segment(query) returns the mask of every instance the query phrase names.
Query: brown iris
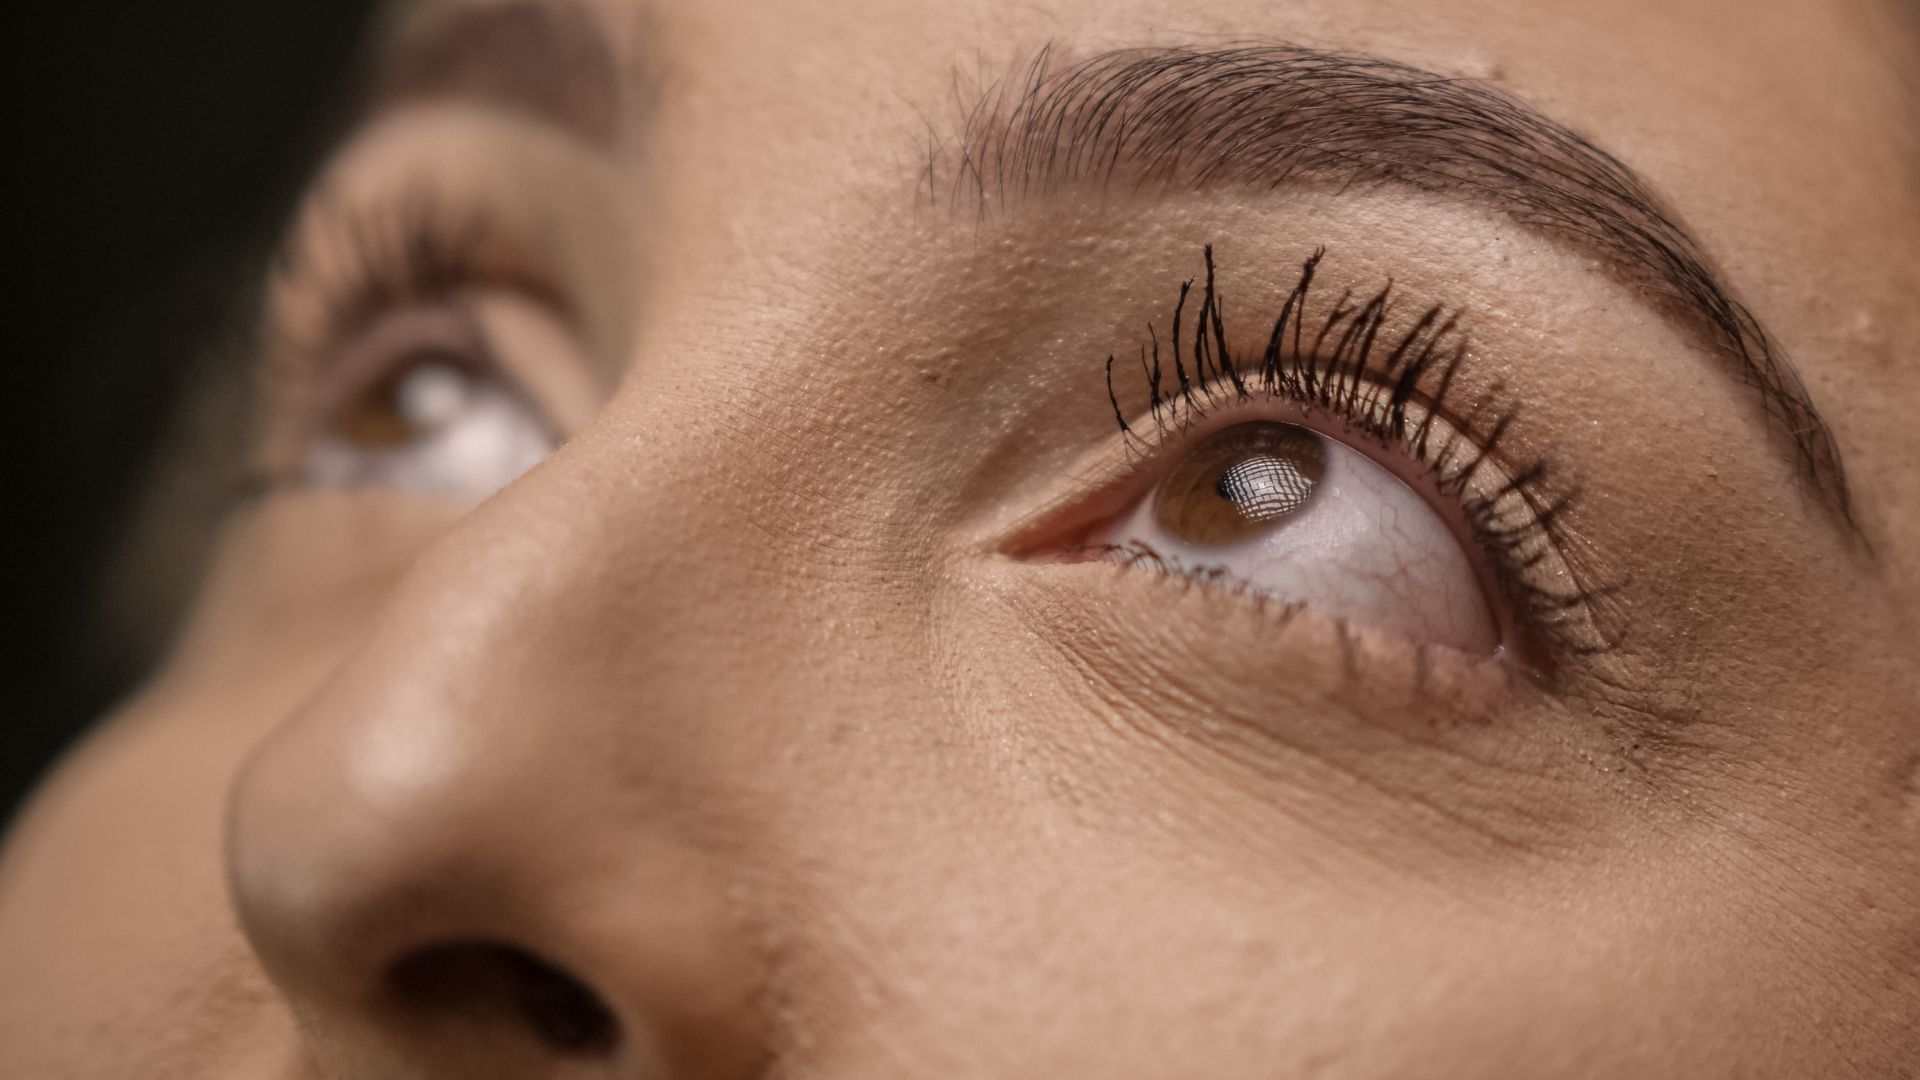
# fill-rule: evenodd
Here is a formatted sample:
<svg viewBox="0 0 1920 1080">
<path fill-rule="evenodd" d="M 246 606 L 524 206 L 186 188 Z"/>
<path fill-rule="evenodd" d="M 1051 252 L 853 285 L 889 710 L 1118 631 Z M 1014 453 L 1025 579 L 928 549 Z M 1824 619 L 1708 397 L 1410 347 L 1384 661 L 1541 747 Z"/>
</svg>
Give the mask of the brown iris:
<svg viewBox="0 0 1920 1080">
<path fill-rule="evenodd" d="M 474 389 L 473 365 L 462 356 L 429 349 L 410 357 L 348 401 L 336 414 L 335 428 L 344 440 L 359 449 L 377 451 L 398 449 L 444 425 L 456 415 Z"/>
<path fill-rule="evenodd" d="M 340 435 L 355 447 L 371 450 L 387 450 L 396 449 L 412 441 L 418 434 L 401 407 L 399 389 L 411 369 L 401 369 L 382 377 L 339 411 L 336 422 Z"/>
<path fill-rule="evenodd" d="M 1153 510 L 1156 523 L 1171 535 L 1191 544 L 1214 546 L 1230 544 L 1253 537 L 1307 505 L 1325 472 L 1325 450 L 1319 436 L 1300 427 L 1274 422 L 1252 422 L 1225 429 L 1201 441 L 1173 469 L 1158 487 Z"/>
</svg>

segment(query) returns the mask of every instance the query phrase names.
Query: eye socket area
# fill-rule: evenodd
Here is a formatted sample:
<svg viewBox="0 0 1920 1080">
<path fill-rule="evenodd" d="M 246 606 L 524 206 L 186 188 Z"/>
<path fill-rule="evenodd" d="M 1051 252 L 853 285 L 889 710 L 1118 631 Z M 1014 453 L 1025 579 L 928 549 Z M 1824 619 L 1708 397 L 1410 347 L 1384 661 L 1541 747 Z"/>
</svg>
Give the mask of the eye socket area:
<svg viewBox="0 0 1920 1080">
<path fill-rule="evenodd" d="M 269 371 L 255 486 L 264 491 L 355 488 L 479 497 L 495 491 L 594 419 L 625 372 L 634 266 L 621 170 L 596 146 L 492 110 L 424 103 L 385 114 L 341 149 L 304 196 L 266 270 L 258 345 Z"/>
<path fill-rule="evenodd" d="M 1486 575 L 1453 524 L 1408 480 L 1348 443 L 1290 419 L 1239 416 L 1184 433 L 1169 432 L 1168 444 L 1142 463 L 1129 487 L 1131 499 L 1078 530 L 1073 543 L 1057 549 L 1059 559 L 1103 558 L 1155 567 L 1238 588 L 1423 644 L 1440 645 L 1474 655 L 1500 654 L 1509 636 L 1501 611 L 1489 598 Z"/>
</svg>

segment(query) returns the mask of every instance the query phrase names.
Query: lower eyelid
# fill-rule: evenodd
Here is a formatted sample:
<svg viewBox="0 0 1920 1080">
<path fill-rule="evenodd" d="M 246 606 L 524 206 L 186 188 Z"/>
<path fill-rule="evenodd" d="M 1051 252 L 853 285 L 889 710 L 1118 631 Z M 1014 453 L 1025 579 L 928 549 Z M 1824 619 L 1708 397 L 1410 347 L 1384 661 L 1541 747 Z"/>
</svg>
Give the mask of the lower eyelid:
<svg viewBox="0 0 1920 1080">
<path fill-rule="evenodd" d="M 1539 693 L 1523 671 L 1499 659 L 1421 643 L 1298 604 L 1243 591 L 1232 583 L 1192 576 L 1149 551 L 1137 550 L 1100 558 L 1090 551 L 1080 562 L 1041 564 L 989 559 L 982 595 L 1000 597 L 1056 647 L 1074 650 L 1096 666 L 1111 667 L 1107 677 L 1147 694 L 1165 680 L 1236 698 L 1334 700 L 1381 718 L 1416 708 L 1424 723 L 1444 717 L 1481 725 Z"/>
</svg>

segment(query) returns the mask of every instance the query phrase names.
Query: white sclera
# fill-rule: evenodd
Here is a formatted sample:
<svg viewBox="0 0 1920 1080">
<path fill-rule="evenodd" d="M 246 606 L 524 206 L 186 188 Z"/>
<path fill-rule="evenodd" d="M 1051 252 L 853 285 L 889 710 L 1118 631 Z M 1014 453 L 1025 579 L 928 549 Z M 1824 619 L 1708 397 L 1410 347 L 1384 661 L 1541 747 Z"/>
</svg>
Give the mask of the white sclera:
<svg viewBox="0 0 1920 1080">
<path fill-rule="evenodd" d="M 1188 568 L 1220 568 L 1261 593 L 1413 640 L 1480 654 L 1497 652 L 1502 638 L 1472 563 L 1454 533 L 1420 495 L 1365 455 L 1321 436 L 1327 460 L 1324 475 L 1306 505 L 1250 539 L 1220 546 L 1194 545 L 1169 534 L 1156 523 L 1152 507 L 1157 489 L 1093 542 L 1125 546 L 1137 542 Z"/>
<path fill-rule="evenodd" d="M 532 407 L 496 377 L 473 373 L 453 365 L 427 363 L 406 374 L 394 389 L 394 408 L 416 434 L 402 445 L 389 448 L 362 448 L 332 432 L 316 438 L 307 452 L 306 470 L 310 483 L 341 487 L 380 486 L 401 490 L 481 496 L 493 493 L 529 469 L 553 449 L 555 441 Z"/>
</svg>

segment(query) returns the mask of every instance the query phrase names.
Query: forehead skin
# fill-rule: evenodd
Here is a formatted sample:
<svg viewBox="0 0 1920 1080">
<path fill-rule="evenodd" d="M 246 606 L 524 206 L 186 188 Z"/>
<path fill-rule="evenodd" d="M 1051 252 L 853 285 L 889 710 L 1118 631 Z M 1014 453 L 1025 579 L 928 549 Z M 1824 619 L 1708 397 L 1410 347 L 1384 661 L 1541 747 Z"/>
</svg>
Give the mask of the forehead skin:
<svg viewBox="0 0 1920 1080">
<path fill-rule="evenodd" d="M 925 147 L 957 130 L 975 87 L 1048 42 L 1076 55 L 1113 47 L 1277 41 L 1366 53 L 1496 84 L 1598 142 L 1652 182 L 1783 346 L 1838 439 L 1871 558 L 1847 570 L 1870 580 L 1881 641 L 1847 641 L 1845 617 L 1820 612 L 1820 628 L 1890 669 L 1920 613 L 1920 369 L 1908 344 L 1920 336 L 1920 161 L 1885 8 L 1855 1 L 1306 0 L 1290 3 L 702 3 L 659 3 L 647 22 L 659 99 L 628 143 L 646 291 L 625 301 L 639 328 L 630 377 L 598 425 L 474 520 L 410 579 L 378 640 L 403 644 L 451 585 L 513 612 L 525 597 L 487 582 L 526 574 L 503 537 L 564 552 L 527 593 L 594 594 L 575 653 L 615 654 L 638 634 L 613 602 L 658 586 L 677 522 L 701 544 L 693 443 L 786 448 L 785 487 L 827 501 L 864 483 L 907 483 L 849 456 L 905 454 L 883 418 L 923 416 L 893 380 L 954 387 L 1001 340 L 985 332 L 946 355 L 889 350 L 862 337 L 862 314 L 914 306 L 941 336 L 940 290 L 980 307 L 1071 308 L 1046 250 L 1090 251 L 1142 288 L 1124 322 L 1161 303 L 1162 278 L 1096 238 L 1104 220 L 1030 207 L 1012 239 L 927 205 Z M 1283 1002 L 1299 1074 L 1408 1075 L 1450 1052 L 1470 1070 L 1524 1045 L 1539 1075 L 1713 1075 L 1740 1046 L 1762 1045 L 1787 1075 L 1816 1075 L 1832 1049 L 1768 1011 L 1776 997 L 1851 1033 L 1853 1006 L 1890 1004 L 1895 1024 L 1834 1038 L 1861 1076 L 1885 1075 L 1916 1046 L 1891 1031 L 1916 1000 L 1915 861 L 1819 866 L 1803 896 L 1733 866 L 1727 912 L 1660 909 L 1720 853 L 1704 845 L 1685 866 L 1639 850 L 1613 854 L 1589 875 L 1540 859 L 1452 890 L 1397 881 L 1366 853 L 1302 850 L 1300 894 L 1270 864 L 1232 862 L 1259 822 L 1176 767 L 1122 799 L 1075 789 L 1065 797 L 1213 830 L 1220 847 L 1141 844 L 1173 869 L 1133 884 L 1125 824 L 1045 821 L 1087 841 L 1068 884 L 1029 847 L 974 862 L 965 848 L 887 846 L 910 835 L 827 817 L 851 872 L 843 894 L 783 898 L 827 929 L 797 963 L 826 989 L 786 1008 L 827 1038 L 819 1075 L 985 1075 L 1014 1061 L 1072 1076 L 1090 1060 L 1208 1062 L 1207 1075 L 1262 1071 L 1261 1007 Z M 154 686 L 69 767 L 12 839 L 0 872 L 0 965 L 41 990 L 0 1002 L 0 1073 L 13 1054 L 28 1075 L 133 1075 L 160 1064 L 194 1076 L 301 1074 L 288 1023 L 220 902 L 220 808 L 240 758 L 311 696 L 323 673 L 369 633 L 400 569 L 447 528 L 455 507 L 320 503 L 268 508 L 234 530 L 185 646 Z M 941 797 L 866 787 L 868 817 L 990 819 L 1062 776 L 981 779 L 961 766 L 952 740 L 900 720 L 913 695 L 855 698 L 871 708 L 788 738 L 868 739 L 953 785 Z M 794 498 L 734 526 L 813 553 L 807 599 L 841 618 L 833 648 L 886 658 L 889 599 L 837 612 L 862 568 L 841 537 L 785 531 Z M 739 600 L 672 613 L 753 658 L 827 646 Z M 1885 694 L 1865 689 L 1810 716 L 1864 746 L 1916 746 Z M 583 691 L 531 680 L 501 693 L 531 714 L 652 698 L 625 673 Z M 1847 913 L 1847 933 L 1884 942 L 1891 960 L 1864 973 L 1823 966 L 1821 924 L 1842 895 L 1881 914 Z M 991 943 L 966 943 L 984 895 L 1078 904 L 1067 924 L 1037 916 Z M 1266 227 L 1262 200 L 1223 196 L 1163 209 L 1183 247 L 1229 219 Z M 1754 457 L 1766 456 L 1757 421 L 1700 361 L 1703 424 L 1749 425 Z M 809 675 L 779 666 L 789 697 L 754 686 L 739 693 L 770 711 L 808 692 L 829 699 L 860 672 Z M 1564 326 L 1568 287 L 1543 281 L 1537 294 L 1501 298 L 1514 322 Z M 402 647 L 389 666 L 363 657 L 328 698 L 337 703 L 408 678 Z M 1544 910 L 1503 937 L 1482 924 L 1503 890 L 1539 887 Z M 1792 939 L 1792 964 L 1746 963 L 1741 919 Z M 965 701 L 966 719 L 1019 712 L 1023 698 L 962 663 L 959 677 L 999 691 Z M 1888 848 L 1916 849 L 1920 793 L 1903 813 L 1873 805 Z M 1433 218 L 1431 246 L 1482 245 L 1485 217 Z M 1410 241 L 1407 262 L 1367 255 L 1382 271 L 1429 279 L 1450 271 Z M 1582 261 L 1522 234 L 1486 248 L 1495 257 Z M 585 738 L 556 765 L 590 788 L 603 744 Z M 619 477 L 665 482 L 681 501 L 637 509 Z M 1343 883 L 1400 893 L 1404 906 L 1344 908 Z M 1601 1059 L 1599 1028 L 1616 1021 L 1646 1055 Z M 1789 832 L 1807 820 L 1768 802 L 1742 827 Z M 1141 1032 L 1126 1022 L 1143 999 L 1189 1026 Z M 716 441 L 701 415 L 737 415 L 758 443 Z M 1633 439 L 1684 458 L 1690 445 L 1670 432 L 1635 428 Z M 1610 500 L 1667 499 L 1671 488 L 1614 481 Z M 1538 1000 L 1594 1026 L 1564 1031 L 1540 1017 Z M 1481 979 L 1420 978 L 1517 956 Z M 1017 1037 L 1106 1040 L 1017 1053 Z M 1757 640 L 1766 662 L 1792 663 L 1781 632 Z M 1423 985 L 1474 997 L 1409 1009 Z M 1371 843 L 1417 863 L 1404 838 L 1378 827 Z M 1634 342 L 1667 340 L 1629 314 L 1617 333 Z M 1823 804 L 1843 782 L 1819 772 L 1806 802 Z M 628 799 L 602 821 L 644 832 Z M 1662 963 L 1684 953 L 1708 976 L 1679 975 Z M 1801 513 L 1783 478 L 1775 515 Z M 494 794 L 508 802 L 524 778 L 502 774 Z M 972 838 L 965 819 L 927 835 Z M 1241 920 L 1263 904 L 1277 931 Z M 1712 685 L 1743 704 L 1765 693 Z M 1127 908 L 1130 883 L 1155 910 Z M 1264 998 L 1234 1001 L 1241 977 Z M 1040 828 L 1008 813 L 1007 832 Z M 580 505 L 611 508 L 582 525 Z M 1884 770 L 1858 784 L 1883 793 Z"/>
</svg>

